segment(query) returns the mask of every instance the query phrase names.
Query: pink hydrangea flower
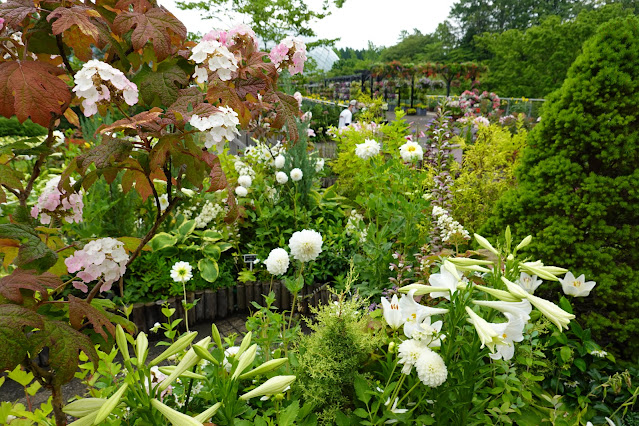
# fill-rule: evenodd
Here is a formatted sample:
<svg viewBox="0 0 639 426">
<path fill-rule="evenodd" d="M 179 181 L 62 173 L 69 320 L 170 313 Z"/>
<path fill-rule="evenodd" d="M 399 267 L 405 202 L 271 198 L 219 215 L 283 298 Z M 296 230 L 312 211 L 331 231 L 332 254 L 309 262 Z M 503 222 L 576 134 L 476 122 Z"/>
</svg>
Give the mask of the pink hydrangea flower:
<svg viewBox="0 0 639 426">
<path fill-rule="evenodd" d="M 75 222 L 78 223 L 82 222 L 83 202 L 82 195 L 75 192 L 70 194 L 64 194 L 57 188 L 60 181 L 60 176 L 56 176 L 51 179 L 47 183 L 35 206 L 31 210 L 31 215 L 34 219 L 40 216 L 40 222 L 46 225 L 51 223 L 52 217 L 64 218 L 66 222 L 71 223 Z"/>
<path fill-rule="evenodd" d="M 126 264 L 129 258 L 124 248 L 124 244 L 116 239 L 110 238 L 103 238 L 92 241 L 85 245 L 83 249 L 77 251 L 71 256 L 65 259 L 65 264 L 69 273 L 77 273 L 77 277 L 84 282 L 73 281 L 73 286 L 87 293 L 88 289 L 85 283 L 89 283 L 101 279 L 104 281 L 99 291 L 106 291 L 110 290 L 112 284 L 122 276 L 126 271 Z"/>
<path fill-rule="evenodd" d="M 123 72 L 106 63 L 96 60 L 91 60 L 84 64 L 81 70 L 76 73 L 74 77 L 75 83 L 73 90 L 79 98 L 83 99 L 82 104 L 85 116 L 89 117 L 97 113 L 97 105 L 103 102 L 110 102 L 113 94 L 124 99 L 125 103 L 132 106 L 138 102 L 138 90 L 136 85 L 127 79 Z"/>
<path fill-rule="evenodd" d="M 307 58 L 306 55 L 306 45 L 298 38 L 284 38 L 281 43 L 274 47 L 269 54 L 269 56 L 272 62 L 278 69 L 282 69 L 284 67 L 288 67 L 288 71 L 292 75 L 303 72 L 304 64 Z"/>
</svg>

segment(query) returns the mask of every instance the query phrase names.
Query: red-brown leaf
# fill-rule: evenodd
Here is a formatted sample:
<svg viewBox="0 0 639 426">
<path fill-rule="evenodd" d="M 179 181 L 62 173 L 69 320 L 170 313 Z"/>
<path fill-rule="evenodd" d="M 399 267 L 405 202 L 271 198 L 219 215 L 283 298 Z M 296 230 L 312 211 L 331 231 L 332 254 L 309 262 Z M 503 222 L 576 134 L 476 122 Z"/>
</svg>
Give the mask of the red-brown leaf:
<svg viewBox="0 0 639 426">
<path fill-rule="evenodd" d="M 99 32 L 97 26 L 91 21 L 90 16 L 94 16 L 97 12 L 90 8 L 82 6 L 74 6 L 69 8 L 63 7 L 59 7 L 49 14 L 47 19 L 50 23 L 53 18 L 56 21 L 52 23 L 52 31 L 54 35 L 60 34 L 76 26 L 79 31 L 97 41 L 99 37 Z M 73 28 L 74 32 L 77 28 Z"/>
<path fill-rule="evenodd" d="M 272 103 L 276 113 L 276 119 L 272 122 L 272 127 L 281 128 L 285 126 L 290 140 L 294 142 L 298 140 L 299 136 L 295 118 L 299 116 L 299 105 L 297 101 L 294 97 L 281 92 L 271 91 L 264 98 L 266 101 Z"/>
<path fill-rule="evenodd" d="M 144 13 L 153 7 L 150 2 L 146 0 L 119 0 L 115 6 L 118 9 L 128 11 L 131 5 L 133 7 L 133 11 L 143 13 Z"/>
<path fill-rule="evenodd" d="M 52 116 L 61 116 L 71 100 L 71 93 L 68 86 L 56 76 L 64 74 L 63 70 L 49 64 L 31 61 L 10 61 L 0 63 L 0 115 L 7 117 L 16 116 L 21 123 L 30 117 L 32 121 L 45 127 L 49 126 Z"/>
<path fill-rule="evenodd" d="M 6 21 L 6 25 L 10 26 L 17 29 L 21 24 L 21 23 L 29 14 L 38 12 L 37 11 L 33 0 L 8 0 L 7 2 L 0 4 L 0 18 L 2 18 Z"/>
<path fill-rule="evenodd" d="M 210 189 L 206 192 L 212 192 L 223 189 L 227 188 L 228 184 L 225 174 L 221 166 L 220 160 L 218 156 L 207 151 L 203 151 L 202 158 L 211 169 L 209 179 L 210 177 Z"/>
<path fill-rule="evenodd" d="M 102 311 L 88 303 L 86 301 L 70 295 L 69 298 L 69 318 L 71 326 L 78 330 L 82 328 L 84 324 L 84 317 L 93 327 L 93 329 L 103 337 L 106 342 L 109 338 L 108 334 L 114 337 L 115 335 L 115 327 L 108 319 Z"/>
<path fill-rule="evenodd" d="M 176 34 L 182 42 L 186 37 L 186 27 L 173 15 L 162 7 L 157 8 L 153 8 L 144 13 L 136 12 L 125 12 L 118 15 L 113 22 L 114 31 L 121 36 L 132 29 L 131 40 L 134 49 L 140 50 L 151 40 L 154 50 L 158 60 L 161 61 L 171 54 L 174 50 L 171 40 L 171 35 Z"/>
<path fill-rule="evenodd" d="M 0 294 L 9 300 L 15 303 L 23 304 L 23 296 L 20 290 L 25 290 L 33 292 L 39 292 L 44 300 L 48 298 L 47 288 L 56 288 L 62 284 L 62 280 L 55 275 L 47 272 L 39 274 L 32 270 L 16 269 L 11 274 L 0 279 Z"/>
<path fill-rule="evenodd" d="M 228 191 L 227 203 L 229 208 L 228 212 L 224 219 L 225 223 L 233 223 L 239 217 L 240 211 L 234 195 L 232 191 Z"/>
<path fill-rule="evenodd" d="M 106 136 L 103 136 L 101 144 L 95 147 L 87 153 L 77 157 L 76 161 L 82 171 L 85 171 L 91 163 L 94 163 L 98 169 L 107 167 L 113 163 L 122 161 L 127 158 L 132 150 L 133 146 L 131 142 L 126 140 L 122 140 Z"/>
<path fill-rule="evenodd" d="M 119 120 L 107 126 L 107 125 L 100 126 L 97 131 L 102 134 L 109 132 L 126 129 L 148 128 L 152 131 L 158 131 L 160 129 L 157 123 L 159 117 L 162 113 L 162 109 L 155 107 L 148 111 L 143 112 L 132 117 Z"/>
</svg>

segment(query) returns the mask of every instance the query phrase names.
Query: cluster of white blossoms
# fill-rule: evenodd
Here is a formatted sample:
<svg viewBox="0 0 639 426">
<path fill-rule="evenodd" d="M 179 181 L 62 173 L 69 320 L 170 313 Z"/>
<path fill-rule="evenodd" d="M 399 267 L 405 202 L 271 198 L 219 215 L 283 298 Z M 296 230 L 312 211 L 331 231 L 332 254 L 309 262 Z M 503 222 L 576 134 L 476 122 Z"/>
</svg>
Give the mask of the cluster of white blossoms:
<svg viewBox="0 0 639 426">
<path fill-rule="evenodd" d="M 323 242 L 321 234 L 316 231 L 304 229 L 304 230 L 295 232 L 289 240 L 289 246 L 292 256 L 297 260 L 304 262 L 315 260 L 322 251 L 322 246 Z"/>
<path fill-rule="evenodd" d="M 124 248 L 124 244 L 116 239 L 110 238 L 102 238 L 87 243 L 81 250 L 77 250 L 74 254 L 65 259 L 65 263 L 69 273 L 73 273 L 78 272 L 76 277 L 81 279 L 84 283 L 82 283 L 74 281 L 72 286 L 87 293 L 88 288 L 85 284 L 100 279 L 104 281 L 99 291 L 108 291 L 113 283 L 121 277 L 126 271 L 126 265 L 129 257 Z"/>
<path fill-rule="evenodd" d="M 406 162 L 412 162 L 421 160 L 423 157 L 423 150 L 421 146 L 417 143 L 409 140 L 399 148 L 401 158 Z"/>
<path fill-rule="evenodd" d="M 251 178 L 255 178 L 256 174 L 253 168 L 249 165 L 243 161 L 239 159 L 237 159 L 234 163 L 234 168 L 239 175 L 243 175 L 251 177 Z"/>
<path fill-rule="evenodd" d="M 225 45 L 216 40 L 207 39 L 209 40 L 203 40 L 195 46 L 189 59 L 204 66 L 196 65 L 193 77 L 196 78 L 197 83 L 202 84 L 208 81 L 208 72 L 217 73 L 220 80 L 225 81 L 232 79 L 232 73 L 237 71 L 238 67 L 238 63 L 236 58 Z"/>
<path fill-rule="evenodd" d="M 187 220 L 194 217 L 196 228 L 203 228 L 208 226 L 210 222 L 214 221 L 220 217 L 226 215 L 228 209 L 225 204 L 213 202 L 207 199 L 202 205 L 194 204 L 179 210 L 180 214 L 184 215 Z"/>
<path fill-rule="evenodd" d="M 90 60 L 83 65 L 82 69 L 77 72 L 74 77 L 75 86 L 73 90 L 79 98 L 83 98 L 82 104 L 84 115 L 88 117 L 98 113 L 97 106 L 100 102 L 109 103 L 120 103 L 123 101 L 132 106 L 138 103 L 138 89 L 136 85 L 127 79 L 123 72 L 106 63 L 96 60 Z"/>
<path fill-rule="evenodd" d="M 440 236 L 443 242 L 449 242 L 455 235 L 466 240 L 470 240 L 470 236 L 467 230 L 458 222 L 453 219 L 446 210 L 438 206 L 433 206 L 432 214 L 436 219 L 438 228 L 440 229 Z"/>
<path fill-rule="evenodd" d="M 393 295 L 390 301 L 386 298 L 381 299 L 384 317 L 387 323 L 395 330 L 403 326 L 404 335 L 409 339 L 403 341 L 398 347 L 398 363 L 403 365 L 402 370 L 403 374 L 409 375 L 415 366 L 419 378 L 424 384 L 430 387 L 437 387 L 447 380 L 447 368 L 440 355 L 431 349 L 439 347 L 445 336 L 441 333 L 442 321 L 431 322 L 431 316 L 446 314 L 448 309 L 433 308 L 421 305 L 414 301 L 415 290 L 411 290 L 408 295 L 404 295 L 398 300 L 397 295 Z"/>
<path fill-rule="evenodd" d="M 247 147 L 244 152 L 244 156 L 249 163 L 265 165 L 271 167 L 282 168 L 277 166 L 277 159 L 286 151 L 279 140 L 275 145 L 271 146 L 263 142 L 255 140 L 256 145 Z"/>
<path fill-rule="evenodd" d="M 192 271 L 192 267 L 189 262 L 179 261 L 172 266 L 172 268 L 170 272 L 170 276 L 175 282 L 184 283 L 190 280 L 193 276 Z"/>
<path fill-rule="evenodd" d="M 238 114 L 232 108 L 221 106 L 218 111 L 206 117 L 201 117 L 194 113 L 189 122 L 195 128 L 202 132 L 206 132 L 205 144 L 206 148 L 210 148 L 215 145 L 218 152 L 221 152 L 226 141 L 230 141 L 240 134 L 237 128 L 239 124 Z"/>
<path fill-rule="evenodd" d="M 55 176 L 47 182 L 43 191 L 31 211 L 31 216 L 37 218 L 39 214 L 41 224 L 50 224 L 52 217 L 64 218 L 66 222 L 71 223 L 75 222 L 79 223 L 82 221 L 83 205 L 82 195 L 75 192 L 68 195 L 63 194 L 58 188 L 61 176 Z M 75 183 L 72 178 L 71 183 Z"/>
<path fill-rule="evenodd" d="M 367 139 L 361 144 L 357 144 L 355 150 L 355 155 L 364 160 L 377 156 L 380 152 L 382 146 L 376 141 L 371 139 Z"/>
<path fill-rule="evenodd" d="M 363 227 L 362 228 L 363 216 L 354 209 L 349 212 L 347 219 L 347 222 L 345 227 L 345 231 L 348 236 L 357 236 L 360 243 L 364 243 L 366 241 L 367 233 L 367 228 Z"/>
<path fill-rule="evenodd" d="M 486 117 L 480 116 L 466 116 L 456 120 L 459 122 L 463 124 L 467 124 L 471 125 L 476 129 L 478 129 L 484 127 L 488 127 L 490 126 L 490 122 Z"/>
<path fill-rule="evenodd" d="M 281 275 L 285 273 L 288 269 L 290 261 L 289 256 L 285 249 L 281 248 L 276 248 L 271 251 L 268 256 L 264 263 L 266 267 L 268 272 L 273 275 Z"/>
</svg>

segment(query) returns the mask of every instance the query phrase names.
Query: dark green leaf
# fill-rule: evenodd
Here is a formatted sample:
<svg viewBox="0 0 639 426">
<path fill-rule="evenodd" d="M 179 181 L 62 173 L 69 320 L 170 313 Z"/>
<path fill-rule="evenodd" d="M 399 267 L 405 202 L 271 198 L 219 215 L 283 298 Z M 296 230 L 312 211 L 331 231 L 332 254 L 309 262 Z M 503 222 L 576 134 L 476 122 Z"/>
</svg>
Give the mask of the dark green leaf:
<svg viewBox="0 0 639 426">
<path fill-rule="evenodd" d="M 17 257 L 15 260 L 16 265 L 24 269 L 35 269 L 40 273 L 45 271 L 52 267 L 56 262 L 58 257 L 56 253 L 49 249 L 32 228 L 24 225 L 14 224 L 0 224 L 0 238 L 4 238 L 17 240 L 21 243 Z"/>
<path fill-rule="evenodd" d="M 4 304 L 0 306 L 0 340 L 2 343 L 0 346 L 0 371 L 13 370 L 15 366 L 22 362 L 27 353 L 27 338 L 22 328 L 27 326 L 37 328 L 43 327 L 42 318 L 36 313 L 17 305 Z"/>
</svg>

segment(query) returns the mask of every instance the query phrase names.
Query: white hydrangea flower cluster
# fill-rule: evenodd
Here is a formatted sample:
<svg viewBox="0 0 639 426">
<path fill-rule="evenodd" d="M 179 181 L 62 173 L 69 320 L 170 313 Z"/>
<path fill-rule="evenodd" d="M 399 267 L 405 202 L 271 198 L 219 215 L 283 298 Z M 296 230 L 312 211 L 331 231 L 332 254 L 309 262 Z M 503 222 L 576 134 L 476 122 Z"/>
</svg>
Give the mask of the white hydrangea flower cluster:
<svg viewBox="0 0 639 426">
<path fill-rule="evenodd" d="M 261 141 L 255 141 L 257 145 L 248 147 L 244 152 L 244 156 L 248 162 L 255 164 L 262 164 L 271 167 L 276 167 L 276 159 L 286 151 L 279 140 L 275 145 L 271 146 Z"/>
<path fill-rule="evenodd" d="M 254 170 L 251 166 L 247 164 L 243 161 L 239 159 L 237 159 L 234 164 L 234 167 L 237 173 L 241 176 L 247 176 L 251 178 L 255 178 L 256 174 Z"/>
<path fill-rule="evenodd" d="M 228 207 L 222 203 L 218 203 L 207 200 L 202 204 L 195 204 L 180 210 L 179 213 L 185 216 L 187 220 L 194 217 L 196 228 L 205 228 L 212 222 L 220 218 L 225 216 L 228 211 Z"/>
<path fill-rule="evenodd" d="M 204 64 L 204 66 L 196 65 L 193 77 L 196 78 L 197 83 L 202 84 L 208 81 L 208 75 L 209 71 L 217 74 L 221 81 L 225 81 L 230 80 L 233 72 L 236 72 L 238 68 L 238 61 L 225 45 L 216 40 L 203 40 L 195 46 L 189 59 L 199 64 Z"/>
<path fill-rule="evenodd" d="M 35 206 L 31 209 L 31 216 L 36 219 L 40 214 L 40 222 L 45 225 L 51 223 L 51 217 L 57 217 L 64 218 L 66 222 L 71 223 L 75 222 L 78 223 L 82 222 L 83 204 L 82 195 L 76 192 L 66 196 L 57 188 L 61 178 L 60 176 L 55 176 L 47 182 L 47 183 Z M 70 183 L 74 184 L 75 182 L 72 178 Z"/>
<path fill-rule="evenodd" d="M 432 214 L 437 220 L 437 224 L 440 230 L 442 242 L 447 242 L 456 235 L 466 240 L 470 240 L 470 236 L 467 230 L 458 222 L 453 219 L 446 210 L 438 206 L 433 206 Z"/>
<path fill-rule="evenodd" d="M 207 117 L 201 117 L 194 113 L 189 122 L 194 127 L 202 132 L 206 132 L 205 147 L 210 148 L 215 145 L 218 152 L 222 151 L 226 140 L 230 141 L 240 134 L 237 128 L 239 124 L 238 115 L 231 107 L 218 107 L 219 111 Z"/>
<path fill-rule="evenodd" d="M 376 141 L 371 139 L 367 139 L 362 143 L 356 145 L 355 154 L 360 158 L 364 160 L 377 156 L 380 152 L 382 146 Z"/>
<path fill-rule="evenodd" d="M 305 229 L 305 230 L 295 232 L 289 240 L 289 247 L 294 258 L 302 262 L 308 262 L 316 259 L 322 251 L 322 246 L 323 242 L 321 234 L 317 231 Z"/>
<path fill-rule="evenodd" d="M 75 85 L 73 90 L 79 98 L 83 98 L 82 104 L 84 115 L 88 117 L 98 113 L 97 105 L 102 102 L 109 103 L 114 102 L 119 103 L 123 101 L 132 106 L 138 103 L 138 89 L 136 85 L 127 79 L 123 72 L 106 63 L 96 60 L 90 60 L 83 65 L 82 69 L 77 72 L 74 77 Z"/>
<path fill-rule="evenodd" d="M 358 239 L 361 245 L 366 241 L 367 235 L 367 228 L 362 228 L 361 225 L 363 221 L 363 215 L 359 213 L 354 209 L 348 214 L 347 221 L 345 228 L 345 231 L 348 236 L 358 236 Z"/>
<path fill-rule="evenodd" d="M 268 256 L 264 263 L 266 267 L 268 272 L 273 275 L 281 275 L 285 273 L 288 269 L 290 262 L 289 256 L 285 249 L 281 248 L 276 248 L 271 251 Z"/>
<path fill-rule="evenodd" d="M 83 249 L 77 251 L 64 261 L 69 273 L 73 273 L 78 272 L 77 277 L 81 279 L 84 283 L 88 283 L 102 278 L 103 282 L 100 291 L 106 291 L 110 290 L 112 283 L 119 279 L 126 271 L 126 266 L 129 256 L 124 249 L 124 244 L 118 240 L 111 238 L 103 238 L 92 241 L 85 245 Z M 85 284 L 74 281 L 72 286 L 87 293 L 88 288 Z"/>
</svg>

